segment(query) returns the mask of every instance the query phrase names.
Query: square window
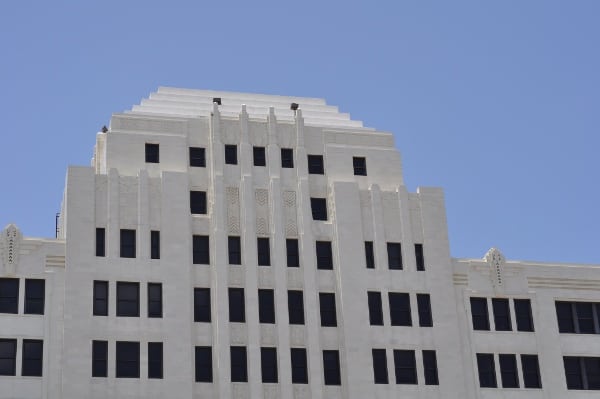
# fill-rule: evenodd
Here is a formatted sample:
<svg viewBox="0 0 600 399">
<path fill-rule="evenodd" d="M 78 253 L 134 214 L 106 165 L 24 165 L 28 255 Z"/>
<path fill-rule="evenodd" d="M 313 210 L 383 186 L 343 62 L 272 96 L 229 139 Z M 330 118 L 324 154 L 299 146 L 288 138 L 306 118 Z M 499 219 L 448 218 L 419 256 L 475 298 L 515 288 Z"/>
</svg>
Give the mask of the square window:
<svg viewBox="0 0 600 399">
<path fill-rule="evenodd" d="M 292 384 L 308 384 L 307 359 L 307 354 L 305 348 L 291 348 L 291 362 Z"/>
<path fill-rule="evenodd" d="M 207 214 L 206 192 L 204 191 L 190 191 L 190 209 L 192 214 Z"/>
<path fill-rule="evenodd" d="M 209 236 L 199 235 L 193 235 L 193 264 L 210 264 L 209 240 Z"/>
<path fill-rule="evenodd" d="M 317 269 L 324 270 L 333 270 L 333 265 L 332 246 L 330 241 L 316 241 Z"/>
<path fill-rule="evenodd" d="M 195 346 L 195 382 L 204 382 L 211 383 L 213 382 L 212 359 L 212 348 L 208 346 Z"/>
<path fill-rule="evenodd" d="M 139 317 L 139 283 L 135 282 L 117 282 L 117 316 L 126 317 Z"/>
<path fill-rule="evenodd" d="M 163 379 L 163 342 L 148 342 L 148 379 Z"/>
<path fill-rule="evenodd" d="M 313 220 L 318 220 L 327 221 L 327 204 L 325 198 L 311 198 L 311 208 Z"/>
<path fill-rule="evenodd" d="M 401 244 L 399 243 L 387 242 L 388 262 L 388 266 L 390 270 L 402 270 L 403 268 L 402 261 L 402 257 Z"/>
<path fill-rule="evenodd" d="M 311 174 L 318 174 L 323 175 L 324 173 L 324 164 L 323 155 L 309 155 L 307 156 L 308 164 L 308 173 Z"/>
<path fill-rule="evenodd" d="M 391 326 L 411 326 L 412 324 L 410 298 L 408 293 L 389 292 L 388 297 L 390 312 Z"/>
<path fill-rule="evenodd" d="M 266 154 L 265 147 L 259 147 L 255 146 L 254 148 L 253 146 L 253 156 L 254 166 L 266 166 Z"/>
<path fill-rule="evenodd" d="M 286 239 L 286 251 L 287 263 L 287 267 L 299 267 L 299 248 L 297 239 Z"/>
<path fill-rule="evenodd" d="M 396 384 L 417 384 L 416 363 L 414 350 L 394 350 L 394 362 L 395 370 Z"/>
<path fill-rule="evenodd" d="M 257 258 L 258 266 L 270 266 L 270 249 L 269 238 L 265 237 L 257 237 Z"/>
<path fill-rule="evenodd" d="M 151 259 L 160 259 L 160 231 L 151 231 L 151 253 L 150 255 Z"/>
<path fill-rule="evenodd" d="M 258 289 L 259 309 L 259 323 L 274 324 L 275 322 L 275 314 L 274 295 L 274 291 L 271 289 Z"/>
<path fill-rule="evenodd" d="M 366 241 L 364 242 L 365 248 L 366 268 L 369 269 L 374 269 L 375 267 L 375 260 L 374 255 L 373 242 L 371 241 Z"/>
<path fill-rule="evenodd" d="M 293 168 L 294 166 L 293 153 L 293 149 L 287 148 L 281 148 L 281 156 L 282 168 Z"/>
<path fill-rule="evenodd" d="M 148 163 L 159 163 L 159 144 L 147 143 L 145 145 L 145 162 Z"/>
<path fill-rule="evenodd" d="M 116 378 L 140 378 L 140 343 L 138 342 L 116 341 Z"/>
<path fill-rule="evenodd" d="M 0 339 L 0 376 L 16 376 L 16 353 L 17 339 Z"/>
<path fill-rule="evenodd" d="M 93 316 L 108 316 L 108 281 L 93 281 Z"/>
<path fill-rule="evenodd" d="M 303 325 L 305 322 L 304 314 L 303 297 L 303 292 L 298 290 L 288 290 L 288 306 L 289 324 L 296 325 Z"/>
<path fill-rule="evenodd" d="M 276 348 L 272 347 L 261 347 L 261 374 L 263 383 L 278 383 L 277 354 Z"/>
<path fill-rule="evenodd" d="M 108 361 L 108 341 L 101 341 L 93 340 L 92 343 L 92 377 L 107 377 Z"/>
<path fill-rule="evenodd" d="M 225 163 L 228 164 L 233 165 L 237 165 L 238 161 L 237 160 L 237 145 L 225 145 Z"/>
<path fill-rule="evenodd" d="M 241 265 L 241 241 L 240 237 L 236 236 L 228 236 L 228 258 L 229 264 L 234 265 Z"/>
<path fill-rule="evenodd" d="M 322 327 L 337 327 L 336 306 L 334 293 L 319 293 L 320 318 Z"/>
<path fill-rule="evenodd" d="M 248 382 L 247 367 L 247 354 L 245 346 L 231 346 L 230 349 L 231 380 L 231 382 Z"/>
<path fill-rule="evenodd" d="M 6 313 L 17 314 L 18 312 L 19 282 L 19 278 L 0 278 L 0 313 Z"/>
<path fill-rule="evenodd" d="M 148 318 L 162 318 L 162 283 L 148 283 L 147 287 L 148 291 Z"/>
<path fill-rule="evenodd" d="M 25 305 L 24 314 L 35 314 L 42 315 L 44 314 L 45 294 L 45 280 L 41 279 L 26 279 L 25 284 Z"/>
<path fill-rule="evenodd" d="M 228 288 L 229 310 L 229 322 L 238 322 L 245 323 L 245 305 L 244 288 Z"/>
<path fill-rule="evenodd" d="M 211 322 L 211 305 L 210 288 L 194 288 L 194 322 Z"/>
<path fill-rule="evenodd" d="M 126 229 L 120 229 L 120 257 L 125 258 L 136 258 L 136 230 Z"/>
<path fill-rule="evenodd" d="M 104 257 L 105 255 L 105 228 L 96 228 L 96 256 L 99 257 Z"/>
<path fill-rule="evenodd" d="M 366 161 L 366 157 L 353 157 L 353 163 L 354 175 L 365 176 L 367 175 Z"/>
<path fill-rule="evenodd" d="M 341 385 L 340 365 L 339 358 L 339 350 L 323 350 L 323 355 L 324 385 Z"/>
<path fill-rule="evenodd" d="M 190 147 L 189 150 L 189 154 L 190 166 L 193 167 L 206 167 L 205 148 L 197 147 Z"/>
</svg>

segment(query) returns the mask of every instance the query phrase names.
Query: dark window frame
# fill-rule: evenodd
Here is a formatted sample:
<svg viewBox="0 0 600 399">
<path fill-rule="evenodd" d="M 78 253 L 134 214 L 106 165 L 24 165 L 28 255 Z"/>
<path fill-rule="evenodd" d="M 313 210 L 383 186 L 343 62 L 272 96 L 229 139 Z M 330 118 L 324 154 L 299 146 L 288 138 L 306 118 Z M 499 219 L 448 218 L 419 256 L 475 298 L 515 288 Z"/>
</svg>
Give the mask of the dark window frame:
<svg viewBox="0 0 600 399">
<path fill-rule="evenodd" d="M 19 278 L 0 278 L 0 313 L 13 314 L 18 314 L 19 302 L 20 280 Z"/>
<path fill-rule="evenodd" d="M 390 314 L 390 320 L 392 326 L 412 326 L 412 307 L 409 293 L 393 292 L 388 292 L 388 299 Z"/>
<path fill-rule="evenodd" d="M 159 163 L 160 161 L 160 148 L 159 144 L 155 143 L 145 143 L 145 163 Z"/>
<path fill-rule="evenodd" d="M 246 323 L 245 310 L 245 297 L 244 288 L 238 287 L 229 287 L 228 290 L 229 321 L 230 322 Z"/>
<path fill-rule="evenodd" d="M 163 342 L 148 342 L 148 379 L 163 379 L 164 370 L 163 369 Z"/>
<path fill-rule="evenodd" d="M 154 230 L 151 231 L 150 244 L 150 258 L 153 259 L 160 259 L 160 231 Z"/>
<path fill-rule="evenodd" d="M 339 350 L 323 350 L 323 365 L 324 385 L 334 385 L 338 386 L 341 385 L 341 375 L 339 354 Z"/>
<path fill-rule="evenodd" d="M 316 221 L 327 221 L 328 219 L 327 202 L 327 198 L 322 198 L 310 197 L 312 219 Z"/>
<path fill-rule="evenodd" d="M 364 241 L 365 251 L 365 258 L 366 268 L 369 269 L 375 269 L 375 259 L 374 254 L 373 241 Z"/>
<path fill-rule="evenodd" d="M 295 348 L 291 347 L 290 350 L 291 372 L 292 376 L 292 384 L 308 384 L 308 378 L 307 355 L 306 348 Z"/>
<path fill-rule="evenodd" d="M 242 265 L 241 242 L 241 237 L 237 236 L 228 236 L 228 263 L 231 265 Z"/>
<path fill-rule="evenodd" d="M 512 322 L 510 312 L 510 306 L 508 298 L 492 298 L 492 305 L 494 320 L 495 331 L 512 331 Z"/>
<path fill-rule="evenodd" d="M 108 377 L 108 341 L 98 340 L 92 340 L 92 377 Z"/>
<path fill-rule="evenodd" d="M 324 159 L 323 155 L 312 154 L 308 154 L 307 157 L 308 170 L 308 174 L 311 174 L 324 175 Z"/>
<path fill-rule="evenodd" d="M 208 235 L 193 235 L 192 239 L 193 243 L 193 254 L 192 258 L 193 264 L 199 264 L 210 265 L 210 239 Z"/>
<path fill-rule="evenodd" d="M 17 344 L 17 339 L 10 339 L 2 338 L 0 341 L 0 376 L 16 376 L 16 366 Z"/>
<path fill-rule="evenodd" d="M 231 378 L 231 382 L 248 382 L 247 359 L 247 348 L 244 346 L 230 346 L 230 360 L 231 372 L 230 374 Z"/>
<path fill-rule="evenodd" d="M 204 147 L 189 147 L 189 167 L 206 167 L 206 151 Z"/>
<path fill-rule="evenodd" d="M 211 295 L 210 288 L 204 287 L 194 287 L 194 322 L 202 322 L 211 323 L 212 319 L 211 314 Z"/>
<path fill-rule="evenodd" d="M 286 238 L 286 253 L 287 267 L 299 267 L 300 265 L 299 247 L 299 243 L 298 239 L 290 238 Z"/>
<path fill-rule="evenodd" d="M 335 293 L 329 292 L 319 292 L 319 299 L 320 321 L 321 327 L 337 327 L 337 313 L 336 304 Z"/>
<path fill-rule="evenodd" d="M 276 320 L 275 311 L 275 304 L 274 289 L 258 289 L 259 318 L 259 323 L 264 324 L 275 324 Z"/>
<path fill-rule="evenodd" d="M 394 355 L 394 361 L 396 384 L 407 384 L 414 385 L 418 383 L 417 378 L 415 350 L 405 350 L 396 349 L 393 351 Z"/>
<path fill-rule="evenodd" d="M 382 299 L 381 292 L 377 291 L 368 291 L 367 294 L 369 314 L 369 321 L 371 326 L 384 326 L 383 316 L 383 312 Z"/>
<path fill-rule="evenodd" d="M 257 237 L 257 262 L 258 266 L 271 266 L 270 251 L 270 241 L 269 237 Z"/>
<path fill-rule="evenodd" d="M 288 307 L 289 325 L 305 325 L 304 302 L 303 291 L 299 290 L 288 290 Z"/>
<path fill-rule="evenodd" d="M 437 363 L 437 356 L 435 350 L 422 350 L 422 356 L 424 375 L 425 385 L 439 385 L 439 379 Z"/>
<path fill-rule="evenodd" d="M 481 388 L 497 388 L 497 381 L 495 367 L 494 355 L 490 353 L 478 353 L 476 354 L 478 373 L 479 379 L 479 383 Z"/>
<path fill-rule="evenodd" d="M 399 242 L 387 242 L 388 266 L 389 270 L 403 270 L 402 252 L 401 243 Z"/>
<path fill-rule="evenodd" d="M 192 215 L 207 215 L 207 191 L 191 190 L 190 193 L 190 211 Z"/>
<path fill-rule="evenodd" d="M 373 378 L 375 384 L 389 384 L 389 380 L 387 364 L 387 360 L 386 349 L 372 349 Z"/>
<path fill-rule="evenodd" d="M 423 244 L 421 243 L 415 243 L 414 246 L 415 252 L 416 270 L 419 271 L 425 271 L 425 264 L 424 253 Z"/>
<path fill-rule="evenodd" d="M 225 164 L 232 165 L 236 165 L 238 164 L 238 160 L 237 145 L 227 144 L 225 145 L 224 146 L 224 150 Z"/>
<path fill-rule="evenodd" d="M 433 323 L 431 303 L 430 294 L 424 293 L 417 293 L 416 295 L 418 312 L 419 320 L 419 327 L 433 327 Z"/>
<path fill-rule="evenodd" d="M 135 229 L 120 229 L 120 258 L 136 258 L 137 249 L 136 246 L 137 234 Z"/>
<path fill-rule="evenodd" d="M 195 370 L 195 382 L 212 383 L 213 381 L 213 366 L 212 351 L 212 347 L 208 346 L 195 346 L 194 356 Z"/>
<path fill-rule="evenodd" d="M 499 354 L 498 357 L 502 386 L 502 388 L 519 388 L 519 377 L 518 373 L 516 355 L 514 354 Z"/>
<path fill-rule="evenodd" d="M 117 281 L 116 286 L 116 317 L 140 317 L 140 282 L 133 282 Z M 135 298 L 128 298 L 131 293 L 129 292 L 126 293 L 122 291 L 128 289 L 135 289 Z M 124 296 L 128 297 L 124 298 Z"/>
<path fill-rule="evenodd" d="M 93 316 L 108 316 L 109 308 L 109 281 L 93 280 Z"/>
<path fill-rule="evenodd" d="M 115 360 L 116 364 L 115 373 L 115 378 L 140 378 L 140 342 L 134 341 L 116 341 Z"/>
<path fill-rule="evenodd" d="M 333 270 L 333 250 L 331 241 L 321 241 L 317 240 L 319 241 L 315 241 L 315 248 L 317 268 L 319 270 Z"/>
<path fill-rule="evenodd" d="M 294 152 L 293 148 L 281 148 L 281 167 L 284 168 L 294 168 Z"/>
<path fill-rule="evenodd" d="M 535 388 L 540 389 L 542 388 L 542 384 L 539 366 L 539 362 L 538 355 L 534 354 L 521 354 L 521 366 L 523 378 L 523 384 L 524 388 Z"/>
<path fill-rule="evenodd" d="M 354 175 L 359 176 L 367 176 L 367 172 L 366 157 L 353 157 L 353 167 Z"/>
<path fill-rule="evenodd" d="M 44 315 L 45 307 L 45 279 L 25 279 L 24 314 L 29 314 Z"/>
<path fill-rule="evenodd" d="M 264 146 L 263 147 L 259 146 L 253 146 L 253 164 L 254 166 L 265 167 L 266 165 L 266 150 Z"/>
<path fill-rule="evenodd" d="M 489 331 L 490 328 L 488 302 L 487 297 L 470 297 L 470 303 L 471 315 L 473 330 L 480 331 Z"/>
<path fill-rule="evenodd" d="M 532 312 L 531 301 L 530 299 L 523 299 L 519 298 L 513 300 L 517 331 L 528 332 L 534 332 L 535 329 Z"/>
<path fill-rule="evenodd" d="M 278 368 L 277 349 L 274 347 L 260 347 L 261 361 L 261 375 L 262 383 L 278 383 Z"/>
<path fill-rule="evenodd" d="M 100 257 L 105 257 L 106 255 L 106 232 L 105 228 L 96 227 L 95 252 L 95 256 Z"/>
<path fill-rule="evenodd" d="M 148 282 L 147 285 L 147 314 L 148 318 L 163 318 L 163 296 L 162 283 Z"/>
</svg>

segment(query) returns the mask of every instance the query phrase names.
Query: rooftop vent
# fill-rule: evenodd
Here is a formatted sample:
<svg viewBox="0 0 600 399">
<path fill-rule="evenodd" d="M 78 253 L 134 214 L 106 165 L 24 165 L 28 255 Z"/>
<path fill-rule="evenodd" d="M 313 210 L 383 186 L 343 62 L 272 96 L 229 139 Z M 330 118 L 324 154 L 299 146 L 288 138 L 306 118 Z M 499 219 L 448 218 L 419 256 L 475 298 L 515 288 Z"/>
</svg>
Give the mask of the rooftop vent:
<svg viewBox="0 0 600 399">
<path fill-rule="evenodd" d="M 291 103 L 290 108 L 291 110 L 295 111 L 299 108 L 299 104 L 297 103 Z"/>
<path fill-rule="evenodd" d="M 216 104 L 221 105 L 222 101 L 221 103 L 221 98 L 219 97 L 214 97 L 213 99 L 213 103 L 218 103 Z"/>
</svg>

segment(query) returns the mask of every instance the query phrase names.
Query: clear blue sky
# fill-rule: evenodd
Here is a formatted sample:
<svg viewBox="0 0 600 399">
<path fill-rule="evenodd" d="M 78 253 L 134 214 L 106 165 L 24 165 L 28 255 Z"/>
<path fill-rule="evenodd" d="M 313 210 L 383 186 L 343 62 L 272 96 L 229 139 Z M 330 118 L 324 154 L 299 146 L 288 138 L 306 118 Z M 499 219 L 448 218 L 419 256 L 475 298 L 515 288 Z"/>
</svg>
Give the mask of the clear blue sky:
<svg viewBox="0 0 600 399">
<path fill-rule="evenodd" d="M 445 190 L 452 256 L 481 257 L 492 245 L 500 248 L 508 258 L 600 264 L 600 161 L 598 155 L 600 140 L 600 0 L 424 1 L 266 1 L 22 1 L 3 1 L 0 7 L 0 124 L 0 227 L 15 221 L 28 236 L 54 236 L 54 214 L 59 210 L 67 165 L 89 165 L 97 130 L 109 122 L 111 114 L 128 109 L 161 85 L 304 96 L 321 97 L 371 127 L 393 132 L 402 155 L 406 185 L 413 192 L 417 186 L 442 186 Z"/>
</svg>

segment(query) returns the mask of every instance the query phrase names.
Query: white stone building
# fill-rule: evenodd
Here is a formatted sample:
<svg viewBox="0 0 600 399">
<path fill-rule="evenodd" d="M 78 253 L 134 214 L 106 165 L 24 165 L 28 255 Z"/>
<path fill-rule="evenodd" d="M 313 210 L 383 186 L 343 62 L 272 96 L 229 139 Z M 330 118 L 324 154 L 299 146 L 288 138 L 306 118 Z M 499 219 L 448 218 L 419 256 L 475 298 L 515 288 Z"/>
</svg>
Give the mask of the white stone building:
<svg viewBox="0 0 600 399">
<path fill-rule="evenodd" d="M 130 111 L 112 116 L 110 127 L 98 135 L 91 167 L 69 167 L 56 240 L 23 238 L 15 225 L 8 225 L 1 237 L 0 302 L 0 398 L 399 398 L 593 398 L 600 387 L 600 270 L 595 266 L 508 261 L 494 248 L 482 259 L 452 259 L 449 250 L 443 190 L 423 187 L 410 194 L 403 183 L 400 158 L 391 134 L 368 128 L 319 99 L 162 88 Z"/>
</svg>

